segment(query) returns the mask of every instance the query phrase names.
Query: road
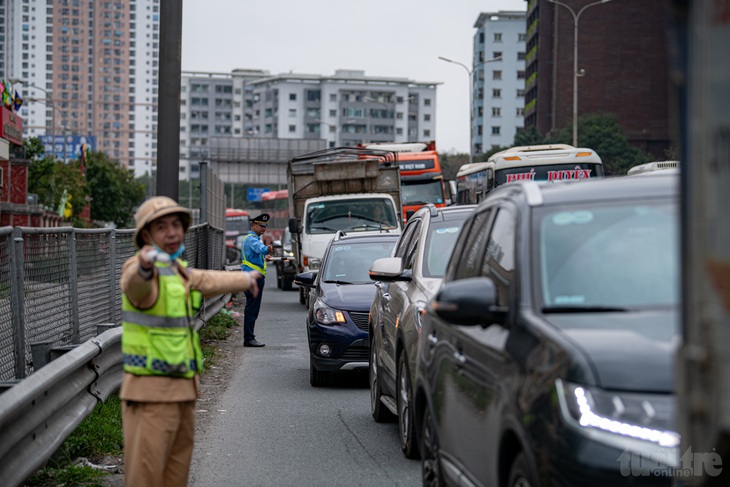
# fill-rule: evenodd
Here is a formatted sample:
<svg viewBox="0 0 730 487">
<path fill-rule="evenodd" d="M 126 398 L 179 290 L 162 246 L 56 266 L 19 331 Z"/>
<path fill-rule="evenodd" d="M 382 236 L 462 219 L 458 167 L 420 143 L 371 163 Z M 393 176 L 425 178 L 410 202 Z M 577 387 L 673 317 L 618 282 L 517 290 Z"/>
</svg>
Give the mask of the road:
<svg viewBox="0 0 730 487">
<path fill-rule="evenodd" d="M 298 290 L 282 291 L 276 288 L 275 272 L 272 268 L 265 290 L 260 317 L 256 326 L 257 339 L 267 344 L 264 348 L 241 348 L 237 354 L 238 362 L 230 377 L 230 385 L 214 403 L 204 405 L 213 416 L 207 419 L 205 431 L 197 435 L 190 480 L 192 486 L 384 486 L 420 486 L 420 462 L 406 459 L 401 453 L 397 432 L 397 423 L 377 424 L 370 415 L 369 394 L 366 375 L 353 376 L 332 387 L 314 388 L 309 385 L 309 361 L 305 323 L 305 309 L 298 301 Z"/>
</svg>

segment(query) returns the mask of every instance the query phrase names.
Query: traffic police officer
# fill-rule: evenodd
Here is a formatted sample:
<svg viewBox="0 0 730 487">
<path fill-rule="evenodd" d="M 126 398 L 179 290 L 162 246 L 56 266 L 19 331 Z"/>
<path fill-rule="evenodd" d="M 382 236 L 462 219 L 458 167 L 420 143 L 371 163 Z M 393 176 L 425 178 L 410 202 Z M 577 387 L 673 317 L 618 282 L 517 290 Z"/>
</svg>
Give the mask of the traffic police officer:
<svg viewBox="0 0 730 487">
<path fill-rule="evenodd" d="M 186 262 L 180 258 L 184 250 L 184 236 L 191 223 L 191 212 L 168 197 L 154 197 L 141 204 L 135 215 L 136 226 L 133 239 L 140 251 L 124 263 L 120 284 L 122 294 L 122 350 L 124 370 L 121 387 L 124 446 L 125 482 L 127 486 L 186 486 L 188 478 L 194 438 L 195 403 L 198 396 L 198 375 L 202 370 L 202 356 L 198 335 L 192 323 L 193 314 L 201 298 L 242 291 L 257 295 L 257 272 L 229 272 L 188 268 Z"/>
<path fill-rule="evenodd" d="M 242 242 L 242 271 L 257 271 L 260 276 L 257 283 L 258 295 L 246 291 L 246 302 L 244 312 L 244 347 L 262 347 L 266 345 L 256 340 L 254 332 L 255 323 L 259 313 L 265 281 L 267 262 L 273 249 L 271 244 L 265 245 L 260 239 L 266 230 L 270 215 L 265 213 L 251 219 L 251 229 Z"/>
</svg>

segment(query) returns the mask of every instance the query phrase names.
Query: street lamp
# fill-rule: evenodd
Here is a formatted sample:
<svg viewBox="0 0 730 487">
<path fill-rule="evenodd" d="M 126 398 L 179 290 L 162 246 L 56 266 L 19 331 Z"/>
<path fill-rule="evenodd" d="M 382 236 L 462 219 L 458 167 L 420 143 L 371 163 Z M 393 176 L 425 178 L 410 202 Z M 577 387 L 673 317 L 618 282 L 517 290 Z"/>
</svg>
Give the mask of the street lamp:
<svg viewBox="0 0 730 487">
<path fill-rule="evenodd" d="M 49 106 L 53 107 L 52 114 L 51 134 L 52 140 L 52 156 L 55 161 L 55 104 L 53 100 L 51 92 L 41 87 L 36 85 L 30 84 L 25 80 L 19 79 L 9 79 L 10 83 L 15 84 L 17 83 L 22 84 L 29 88 L 34 88 L 44 92 L 46 94 Z"/>
<path fill-rule="evenodd" d="M 574 41 L 573 86 L 573 146 L 577 148 L 577 122 L 578 100 L 578 77 L 582 77 L 585 73 L 584 69 L 578 70 L 578 28 L 580 15 L 589 7 L 606 3 L 612 0 L 602 0 L 591 3 L 584 6 L 576 13 L 571 7 L 557 0 L 547 0 L 553 3 L 565 7 L 572 14 L 574 21 Z"/>
<path fill-rule="evenodd" d="M 470 147 L 469 152 L 469 163 L 473 162 L 473 148 L 474 144 L 473 137 L 474 114 L 473 99 L 473 80 L 472 78 L 473 70 L 463 63 L 440 56 L 437 58 L 448 63 L 456 64 L 464 68 L 468 74 L 469 88 L 469 113 L 470 135 L 469 143 Z M 502 56 L 498 56 L 478 63 L 473 67 L 476 68 L 487 63 L 501 60 Z"/>
</svg>

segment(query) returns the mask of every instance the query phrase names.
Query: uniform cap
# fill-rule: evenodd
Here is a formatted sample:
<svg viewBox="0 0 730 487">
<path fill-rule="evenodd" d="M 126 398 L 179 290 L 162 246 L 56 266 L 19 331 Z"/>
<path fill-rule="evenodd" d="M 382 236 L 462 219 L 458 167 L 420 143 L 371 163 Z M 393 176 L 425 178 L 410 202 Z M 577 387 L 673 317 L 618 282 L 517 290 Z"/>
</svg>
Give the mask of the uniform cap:
<svg viewBox="0 0 730 487">
<path fill-rule="evenodd" d="M 179 205 L 171 198 L 164 196 L 158 196 L 147 200 L 140 205 L 135 215 L 135 230 L 133 239 L 138 248 L 145 246 L 141 236 L 141 230 L 154 220 L 161 217 L 173 214 L 179 214 L 186 233 L 191 223 L 191 214 L 190 210 Z"/>
<path fill-rule="evenodd" d="M 265 227 L 267 226 L 270 216 L 269 214 L 265 213 L 260 215 L 259 215 L 251 220 L 252 223 L 258 223 Z"/>
</svg>

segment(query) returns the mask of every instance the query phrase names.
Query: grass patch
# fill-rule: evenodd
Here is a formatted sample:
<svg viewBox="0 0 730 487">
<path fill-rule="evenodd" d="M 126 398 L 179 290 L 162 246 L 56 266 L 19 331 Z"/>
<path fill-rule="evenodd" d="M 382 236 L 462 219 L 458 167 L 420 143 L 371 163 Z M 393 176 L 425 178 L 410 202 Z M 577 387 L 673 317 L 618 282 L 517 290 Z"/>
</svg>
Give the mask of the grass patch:
<svg viewBox="0 0 730 487">
<path fill-rule="evenodd" d="M 103 484 L 98 480 L 107 473 L 86 466 L 74 465 L 73 462 L 80 457 L 84 457 L 93 463 L 98 463 L 107 455 L 121 455 L 123 448 L 123 441 L 121 407 L 121 402 L 118 395 L 114 394 L 109 397 L 104 404 L 97 404 L 94 410 L 66 440 L 44 468 L 40 470 L 24 484 L 29 487 L 63 486 L 99 486 Z"/>
<path fill-rule="evenodd" d="M 233 327 L 238 326 L 238 323 L 232 318 L 227 310 L 221 310 L 208 321 L 199 331 L 201 347 L 203 353 L 205 369 L 215 364 L 217 355 L 215 342 L 227 339 Z"/>
</svg>

